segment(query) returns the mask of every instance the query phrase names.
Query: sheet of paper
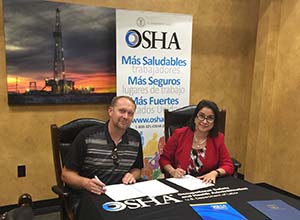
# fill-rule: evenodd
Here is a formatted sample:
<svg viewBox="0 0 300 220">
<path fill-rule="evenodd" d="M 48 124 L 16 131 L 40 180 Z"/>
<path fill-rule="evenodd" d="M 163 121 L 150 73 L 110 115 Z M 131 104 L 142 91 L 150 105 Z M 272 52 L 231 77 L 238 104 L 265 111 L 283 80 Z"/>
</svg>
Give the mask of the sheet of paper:
<svg viewBox="0 0 300 220">
<path fill-rule="evenodd" d="M 132 185 L 119 184 L 115 184 L 113 185 L 107 185 L 106 188 L 106 192 L 105 194 L 115 201 L 119 201 L 128 199 L 142 197 L 146 195 L 144 193 L 139 191 L 132 187 Z"/>
<path fill-rule="evenodd" d="M 148 181 L 140 182 L 133 185 L 132 186 L 137 190 L 144 193 L 146 195 L 150 197 L 153 197 L 161 195 L 170 194 L 178 192 L 179 191 L 157 180 L 150 180 Z"/>
<path fill-rule="evenodd" d="M 171 178 L 165 179 L 171 182 L 189 190 L 195 190 L 212 186 L 214 186 L 215 185 L 211 183 L 207 183 L 201 182 L 203 181 L 199 179 L 190 175 L 185 175 L 184 177 L 180 178 Z"/>
<path fill-rule="evenodd" d="M 165 184 L 156 180 L 150 180 L 148 181 L 144 181 L 129 185 L 119 184 L 110 185 L 106 186 L 106 192 L 105 194 L 115 201 L 120 201 L 129 199 L 142 197 L 147 196 L 152 197 L 161 195 L 175 193 L 179 191 Z"/>
</svg>

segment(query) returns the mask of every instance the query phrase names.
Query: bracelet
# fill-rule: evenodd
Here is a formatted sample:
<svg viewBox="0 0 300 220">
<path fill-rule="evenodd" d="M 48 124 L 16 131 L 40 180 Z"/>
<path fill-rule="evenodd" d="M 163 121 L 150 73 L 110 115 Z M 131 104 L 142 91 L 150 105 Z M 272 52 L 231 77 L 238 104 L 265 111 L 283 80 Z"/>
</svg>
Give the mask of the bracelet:
<svg viewBox="0 0 300 220">
<path fill-rule="evenodd" d="M 220 177 L 221 176 L 221 172 L 220 171 L 216 169 L 215 171 L 217 172 L 217 177 Z"/>
</svg>

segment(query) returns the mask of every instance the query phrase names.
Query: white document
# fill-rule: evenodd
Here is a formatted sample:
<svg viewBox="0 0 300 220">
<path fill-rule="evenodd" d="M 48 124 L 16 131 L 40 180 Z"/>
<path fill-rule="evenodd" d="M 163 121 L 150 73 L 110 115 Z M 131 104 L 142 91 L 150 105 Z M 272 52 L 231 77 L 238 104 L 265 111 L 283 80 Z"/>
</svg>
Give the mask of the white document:
<svg viewBox="0 0 300 220">
<path fill-rule="evenodd" d="M 113 184 L 115 185 L 111 185 L 105 186 L 106 190 L 105 194 L 115 201 L 119 201 L 128 199 L 141 197 L 145 196 L 143 192 L 138 191 L 130 185 L 120 184 Z"/>
<path fill-rule="evenodd" d="M 170 181 L 171 182 L 189 190 L 195 190 L 212 186 L 214 186 L 214 184 L 210 183 L 205 183 L 201 180 L 197 178 L 190 175 L 185 175 L 184 177 L 180 178 L 167 178 L 166 180 Z"/>
<path fill-rule="evenodd" d="M 178 192 L 179 191 L 157 180 L 150 180 L 148 181 L 140 182 L 133 185 L 132 186 L 137 190 L 144 193 L 146 195 L 150 197 L 153 197 L 161 195 L 170 194 Z"/>
<path fill-rule="evenodd" d="M 106 192 L 105 194 L 115 201 L 120 201 L 128 199 L 137 198 L 146 196 L 153 197 L 161 195 L 169 194 L 178 192 L 178 190 L 168 186 L 165 184 L 156 180 L 148 180 L 150 181 L 139 182 L 131 185 L 119 184 L 110 185 L 106 186 Z"/>
</svg>

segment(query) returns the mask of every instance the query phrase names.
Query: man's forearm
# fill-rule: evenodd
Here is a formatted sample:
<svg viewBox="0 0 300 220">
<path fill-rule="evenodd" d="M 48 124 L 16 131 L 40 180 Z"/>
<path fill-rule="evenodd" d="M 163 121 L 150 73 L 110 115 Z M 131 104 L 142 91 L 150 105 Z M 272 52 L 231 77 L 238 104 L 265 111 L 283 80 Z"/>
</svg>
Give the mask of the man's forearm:
<svg viewBox="0 0 300 220">
<path fill-rule="evenodd" d="M 81 189 L 86 188 L 86 185 L 89 180 L 88 178 L 80 176 L 79 174 L 74 171 L 68 169 L 64 167 L 62 171 L 62 177 L 61 177 L 63 181 L 74 188 Z"/>
</svg>

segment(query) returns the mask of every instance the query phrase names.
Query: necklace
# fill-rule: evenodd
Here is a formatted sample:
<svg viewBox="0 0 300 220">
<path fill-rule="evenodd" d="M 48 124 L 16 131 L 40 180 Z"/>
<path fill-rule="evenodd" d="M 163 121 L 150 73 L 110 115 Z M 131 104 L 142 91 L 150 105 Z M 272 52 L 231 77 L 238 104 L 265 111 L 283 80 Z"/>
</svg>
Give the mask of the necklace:
<svg viewBox="0 0 300 220">
<path fill-rule="evenodd" d="M 193 144 L 192 148 L 198 152 L 197 154 L 200 156 L 203 156 L 201 157 L 205 158 L 206 150 L 206 145 L 207 137 L 199 142 L 195 134 L 194 137 Z"/>
<path fill-rule="evenodd" d="M 205 143 L 206 143 L 207 139 L 207 137 L 199 142 L 195 134 L 194 136 L 194 140 L 195 146 L 194 144 L 195 148 L 200 149 L 204 149 L 207 147 L 202 145 Z"/>
</svg>

